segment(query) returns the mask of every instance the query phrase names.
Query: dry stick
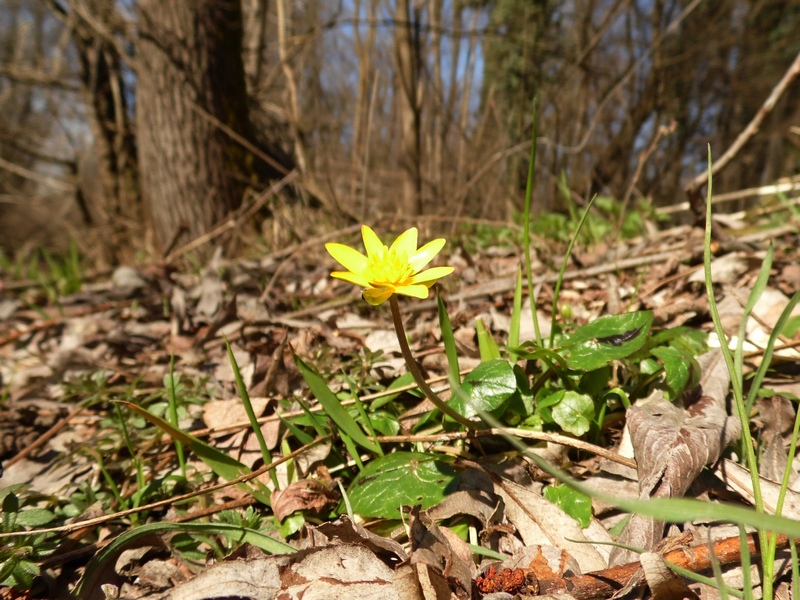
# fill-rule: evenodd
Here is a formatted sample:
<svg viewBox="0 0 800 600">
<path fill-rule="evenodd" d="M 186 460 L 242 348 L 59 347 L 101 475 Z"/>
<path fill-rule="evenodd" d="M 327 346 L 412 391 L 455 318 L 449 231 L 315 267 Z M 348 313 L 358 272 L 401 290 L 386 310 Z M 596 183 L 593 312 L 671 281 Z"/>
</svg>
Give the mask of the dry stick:
<svg viewBox="0 0 800 600">
<path fill-rule="evenodd" d="M 772 111 L 778 101 L 792 82 L 800 73 L 800 52 L 795 59 L 780 81 L 773 89 L 767 99 L 748 125 L 744 129 L 725 153 L 713 163 L 710 175 L 715 176 L 725 168 L 738 153 L 758 132 L 763 121 Z M 705 213 L 705 199 L 701 196 L 700 191 L 707 182 L 709 175 L 705 169 L 688 183 L 685 188 L 692 210 L 699 220 Z"/>
<path fill-rule="evenodd" d="M 625 466 L 636 469 L 636 461 L 604 448 L 578 439 L 556 434 L 552 434 L 516 428 L 492 428 L 480 430 L 453 432 L 444 432 L 437 434 L 428 434 L 384 436 L 378 436 L 377 441 L 381 443 L 411 443 L 428 442 L 432 443 L 447 442 L 458 440 L 469 440 L 491 436 L 513 436 L 521 438 L 554 443 L 589 452 Z"/>
<path fill-rule="evenodd" d="M 126 510 L 57 527 L 4 533 L 0 533 L 0 539 L 4 538 L 19 537 L 50 533 L 67 533 L 98 525 L 134 514 L 166 506 L 212 492 L 252 480 L 318 444 L 329 440 L 333 437 L 329 435 L 317 439 L 257 470 L 229 481 L 214 485 L 182 495 Z"/>
<path fill-rule="evenodd" d="M 36 439 L 35 441 L 5 462 L 3 466 L 8 467 L 23 459 L 28 457 L 35 450 L 43 445 L 52 438 L 76 417 L 86 409 L 85 405 L 75 409 L 45 432 Z"/>
</svg>

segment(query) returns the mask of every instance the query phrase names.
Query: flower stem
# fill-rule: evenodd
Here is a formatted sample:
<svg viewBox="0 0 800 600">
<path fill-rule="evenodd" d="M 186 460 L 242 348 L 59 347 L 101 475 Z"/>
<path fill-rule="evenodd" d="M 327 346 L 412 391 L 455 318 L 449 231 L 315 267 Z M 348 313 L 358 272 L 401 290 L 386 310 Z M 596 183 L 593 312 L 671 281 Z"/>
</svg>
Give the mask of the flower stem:
<svg viewBox="0 0 800 600">
<path fill-rule="evenodd" d="M 460 414 L 442 400 L 430 387 L 425 380 L 417 363 L 412 354 L 407 341 L 400 313 L 399 304 L 395 295 L 392 295 L 389 299 L 394 324 L 396 333 L 403 357 L 405 361 L 409 371 L 420 389 L 435 407 L 443 413 L 469 429 L 476 429 L 476 424 Z"/>
</svg>

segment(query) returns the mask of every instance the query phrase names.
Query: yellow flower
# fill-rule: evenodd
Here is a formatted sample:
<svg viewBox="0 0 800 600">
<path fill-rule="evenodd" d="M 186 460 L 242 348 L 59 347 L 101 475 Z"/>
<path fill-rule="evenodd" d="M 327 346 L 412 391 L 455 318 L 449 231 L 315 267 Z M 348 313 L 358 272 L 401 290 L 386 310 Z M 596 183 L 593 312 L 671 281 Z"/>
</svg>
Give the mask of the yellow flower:
<svg viewBox="0 0 800 600">
<path fill-rule="evenodd" d="M 372 229 L 363 224 L 362 229 L 362 238 L 367 252 L 366 256 L 353 248 L 339 243 L 329 243 L 325 246 L 331 256 L 348 271 L 332 271 L 331 276 L 365 288 L 363 292 L 364 299 L 369 303 L 376 306 L 384 302 L 394 294 L 400 294 L 423 299 L 428 297 L 429 289 L 438 279 L 453 272 L 453 267 L 435 267 L 421 271 L 441 250 L 446 242 L 443 238 L 436 239 L 417 249 L 417 228 L 411 228 L 403 233 L 388 247 L 384 245 Z"/>
</svg>

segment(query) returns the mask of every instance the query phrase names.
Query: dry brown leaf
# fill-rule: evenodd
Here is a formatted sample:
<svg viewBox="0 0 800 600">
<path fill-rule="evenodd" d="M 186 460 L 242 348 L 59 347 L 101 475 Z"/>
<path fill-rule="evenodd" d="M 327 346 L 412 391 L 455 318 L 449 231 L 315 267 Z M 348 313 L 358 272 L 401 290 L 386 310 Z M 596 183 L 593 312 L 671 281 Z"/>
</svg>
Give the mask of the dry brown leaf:
<svg viewBox="0 0 800 600">
<path fill-rule="evenodd" d="M 212 400 L 207 402 L 203 407 L 203 421 L 206 427 L 213 431 L 229 427 L 233 425 L 240 425 L 249 423 L 247 412 L 241 399 L 237 398 L 226 400 Z M 251 402 L 256 417 L 262 416 L 271 399 L 263 397 L 251 398 Z"/>
<path fill-rule="evenodd" d="M 644 575 L 651 592 L 653 600 L 698 600 L 698 596 L 669 568 L 664 560 L 659 554 L 652 552 L 645 552 L 639 556 Z"/>
<path fill-rule="evenodd" d="M 361 544 L 372 550 L 388 564 L 392 564 L 407 560 L 408 556 L 401 544 L 389 538 L 385 538 L 375 534 L 358 524 L 353 522 L 345 515 L 335 521 L 323 524 L 313 529 L 314 532 L 322 534 L 329 540 L 335 540 L 340 543 L 351 544 Z"/>
<path fill-rule="evenodd" d="M 461 539 L 453 535 L 448 535 L 427 516 L 419 511 L 419 506 L 412 509 L 410 531 L 411 551 L 410 564 L 416 568 L 424 590 L 426 585 L 439 589 L 443 586 L 435 581 L 441 577 L 450 584 L 447 587 L 448 592 L 452 589 L 467 593 L 466 598 L 470 598 L 472 577 L 475 569 L 469 549 Z M 441 597 L 437 591 L 437 597 Z"/>
<path fill-rule="evenodd" d="M 448 495 L 438 504 L 427 511 L 428 515 L 435 521 L 451 518 L 456 515 L 469 515 L 478 519 L 484 529 L 498 516 L 500 498 L 492 493 L 485 490 L 472 489 L 459 491 Z"/>
<path fill-rule="evenodd" d="M 281 521 L 292 513 L 301 510 L 305 510 L 318 514 L 338 503 L 339 499 L 338 495 L 322 483 L 313 479 L 309 479 L 296 482 L 281 490 L 274 491 L 271 495 L 271 504 L 276 518 Z"/>
<path fill-rule="evenodd" d="M 738 419 L 729 419 L 726 407 L 726 397 L 730 380 L 721 352 L 717 350 L 707 353 L 698 359 L 702 372 L 699 388 L 700 396 L 698 400 L 684 409 L 670 402 L 658 390 L 628 410 L 627 426 L 637 463 L 640 499 L 682 497 L 704 466 L 716 463 L 723 449 L 739 435 Z M 663 523 L 636 513 L 631 518 L 618 539 L 620 543 L 650 550 L 663 535 Z M 636 560 L 636 553 L 615 547 L 611 552 L 611 565 L 622 564 Z"/>
<path fill-rule="evenodd" d="M 753 503 L 754 498 L 751 475 L 749 470 L 731 460 L 725 459 L 720 465 L 717 471 L 719 477 L 725 482 L 728 487 Z M 774 514 L 776 510 L 781 484 L 760 475 L 759 479 L 764 507 L 767 512 Z M 793 519 L 800 520 L 800 493 L 790 489 L 786 491 L 781 515 Z"/>
<path fill-rule="evenodd" d="M 275 556 L 259 559 L 220 563 L 205 570 L 192 580 L 176 587 L 168 593 L 148 596 L 152 600 L 207 600 L 211 598 L 223 598 L 238 597 L 256 600 L 273 600 L 279 596 L 282 600 L 356 598 L 367 600 L 390 600 L 399 598 L 393 586 L 393 571 L 381 561 L 368 549 L 359 545 L 346 545 L 342 544 L 307 550 L 290 555 Z"/>
<path fill-rule="evenodd" d="M 577 562 L 582 573 L 607 568 L 607 546 L 599 543 L 596 547 L 587 541 L 612 542 L 611 537 L 603 527 L 591 528 L 592 535 L 598 536 L 592 539 L 587 538 L 587 530 L 581 529 L 577 522 L 554 504 L 537 493 L 511 482 L 504 482 L 503 486 L 497 486 L 495 492 L 503 498 L 505 505 L 507 518 L 517 529 L 526 546 L 554 546 L 567 551 Z"/>
<path fill-rule="evenodd" d="M 761 438 L 762 442 L 761 455 L 759 462 L 759 475 L 777 482 L 781 480 L 787 466 L 788 454 L 783 435 L 791 431 L 795 417 L 794 406 L 788 398 L 777 396 L 759 399 L 756 403 L 762 428 Z"/>
</svg>

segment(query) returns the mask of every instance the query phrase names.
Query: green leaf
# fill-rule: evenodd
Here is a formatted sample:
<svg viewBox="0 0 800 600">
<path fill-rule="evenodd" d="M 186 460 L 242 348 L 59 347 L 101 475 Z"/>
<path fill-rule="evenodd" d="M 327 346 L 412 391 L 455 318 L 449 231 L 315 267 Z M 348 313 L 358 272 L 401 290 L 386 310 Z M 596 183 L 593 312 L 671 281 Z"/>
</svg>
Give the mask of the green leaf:
<svg viewBox="0 0 800 600">
<path fill-rule="evenodd" d="M 52 521 L 56 518 L 54 514 L 48 510 L 44 509 L 31 509 L 19 512 L 16 516 L 16 523 L 21 526 L 38 527 L 44 526 Z"/>
<path fill-rule="evenodd" d="M 406 372 L 391 383 L 386 390 L 387 392 L 398 388 L 405 388 L 410 385 L 415 385 L 412 373 Z M 399 391 L 393 393 L 387 394 L 375 399 L 370 405 L 370 409 L 374 411 L 391 402 L 397 398 L 403 391 Z"/>
<path fill-rule="evenodd" d="M 451 459 L 431 454 L 408 452 L 395 452 L 373 461 L 365 467 L 353 482 L 348 491 L 348 495 L 354 512 L 364 517 L 400 518 L 400 506 L 421 505 L 423 509 L 429 508 L 442 500 L 449 492 L 454 491 L 453 484 L 457 474 Z"/>
<path fill-rule="evenodd" d="M 505 423 L 512 426 L 516 426 L 530 417 L 534 411 L 534 406 L 532 393 L 527 376 L 522 368 L 518 365 L 514 365 L 513 370 L 516 382 L 516 389 L 510 398 L 508 403 L 502 416 Z"/>
<path fill-rule="evenodd" d="M 589 431 L 590 424 L 595 415 L 594 402 L 590 396 L 569 390 L 565 392 L 561 401 L 552 408 L 552 416 L 554 420 L 563 430 L 579 437 Z"/>
<path fill-rule="evenodd" d="M 369 414 L 369 419 L 374 429 L 383 435 L 397 435 L 400 430 L 400 425 L 396 416 L 386 411 L 377 411 Z"/>
<path fill-rule="evenodd" d="M 40 567 L 34 562 L 23 559 L 15 564 L 10 578 L 14 581 L 10 584 L 23 589 L 30 589 L 33 584 L 33 579 L 40 574 Z"/>
<path fill-rule="evenodd" d="M 2 508 L 3 512 L 9 514 L 18 512 L 20 509 L 20 505 L 18 496 L 12 492 L 10 492 L 3 497 Z"/>
<path fill-rule="evenodd" d="M 476 318 L 476 326 L 478 343 L 481 361 L 486 362 L 501 358 L 500 357 L 499 347 L 489 331 L 486 328 L 483 322 L 480 318 Z"/>
<path fill-rule="evenodd" d="M 688 359 L 685 355 L 676 349 L 671 347 L 655 347 L 650 352 L 655 356 L 663 363 L 665 374 L 665 384 L 668 389 L 668 395 L 669 399 L 673 400 L 679 396 L 681 392 L 685 389 L 690 379 L 692 371 L 692 361 Z"/>
<path fill-rule="evenodd" d="M 606 316 L 581 327 L 567 338 L 561 346 L 566 349 L 567 365 L 572 369 L 584 371 L 594 370 L 631 355 L 642 347 L 645 343 L 652 324 L 653 314 L 650 310 L 638 312 Z"/>
<path fill-rule="evenodd" d="M 708 346 L 707 342 L 708 334 L 701 330 L 681 326 L 655 333 L 650 340 L 650 344 L 654 346 L 668 345 L 682 351 L 685 355 L 694 357 L 702 354 L 708 350 Z"/>
<path fill-rule="evenodd" d="M 303 378 L 315 397 L 319 401 L 328 417 L 356 443 L 368 450 L 377 454 L 382 454 L 379 445 L 367 437 L 357 422 L 342 405 L 337 396 L 330 390 L 322 377 L 296 355 L 294 355 L 294 360 Z"/>
<path fill-rule="evenodd" d="M 512 366 L 502 358 L 479 364 L 467 377 L 462 384 L 459 392 L 454 394 L 450 404 L 457 411 L 468 419 L 482 412 L 487 412 L 497 416 L 501 414 L 513 394 L 517 391 L 516 378 Z"/>
<path fill-rule="evenodd" d="M 592 513 L 591 498 L 565 485 L 551 485 L 544 489 L 544 497 L 551 502 L 560 508 L 567 514 L 575 519 L 580 525 L 582 529 L 588 527 L 591 521 Z"/>
</svg>

